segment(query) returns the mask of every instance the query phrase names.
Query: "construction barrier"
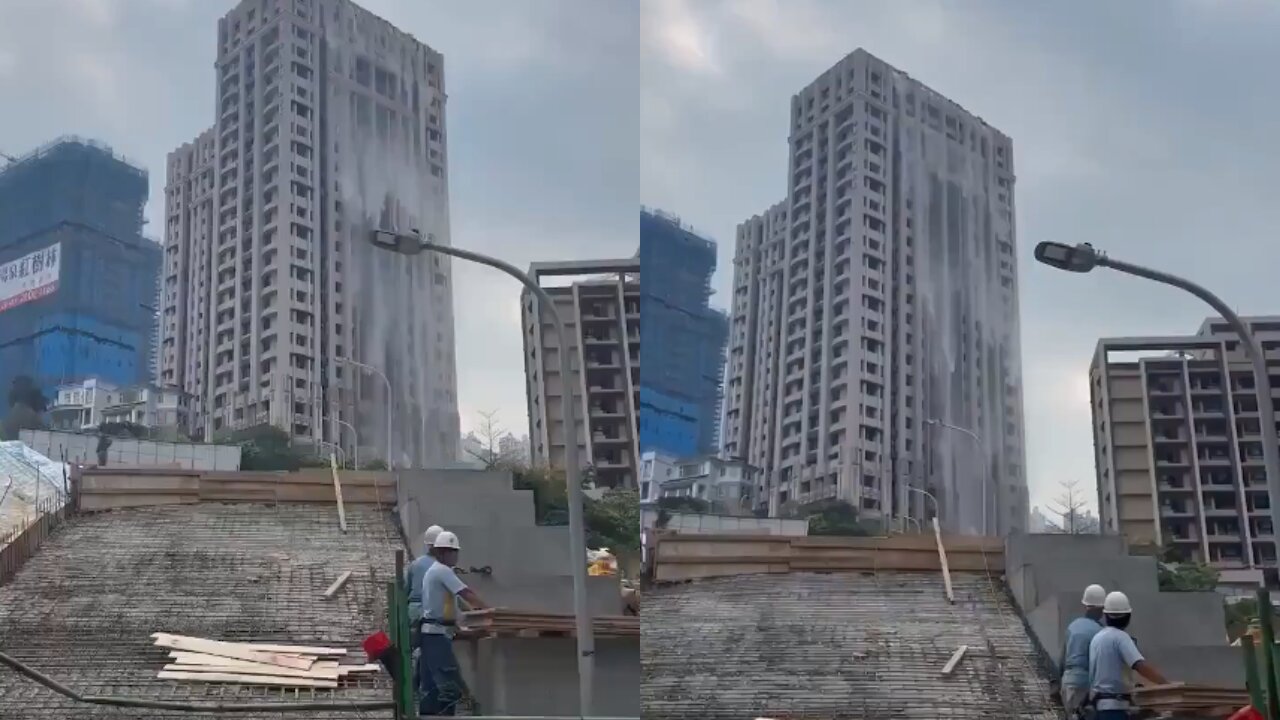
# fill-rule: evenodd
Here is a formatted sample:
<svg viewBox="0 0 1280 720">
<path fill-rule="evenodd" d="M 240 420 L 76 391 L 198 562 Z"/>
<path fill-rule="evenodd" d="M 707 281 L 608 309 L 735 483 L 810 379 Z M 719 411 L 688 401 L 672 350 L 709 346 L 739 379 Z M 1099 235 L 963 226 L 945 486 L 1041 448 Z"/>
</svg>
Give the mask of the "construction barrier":
<svg viewBox="0 0 1280 720">
<path fill-rule="evenodd" d="M 0 535 L 0 585 L 7 583 L 27 561 L 31 558 L 44 542 L 66 519 L 68 511 L 67 506 L 57 497 L 44 500 L 35 508 L 36 514 L 35 519 L 28 523 L 23 523 L 6 535 Z"/>
<path fill-rule="evenodd" d="M 77 473 L 76 489 L 77 509 L 83 513 L 123 508 L 213 502 L 298 503 L 337 503 L 337 497 L 333 473 L 328 468 L 308 469 L 295 472 L 211 471 L 202 472 L 170 469 L 84 468 Z M 396 479 L 393 473 L 375 471 L 349 471 L 339 474 L 343 504 L 379 504 L 391 507 L 396 503 Z"/>
<path fill-rule="evenodd" d="M 944 562 L 933 535 L 902 535 L 887 537 L 849 537 L 815 536 L 795 537 L 750 535 L 658 534 L 653 579 L 659 583 L 748 574 L 812 571 L 868 571 L 885 570 L 942 572 Z M 1000 538 L 972 536 L 949 536 L 941 538 L 950 572 L 988 572 L 993 575 L 1003 575 L 1004 547 Z"/>
</svg>

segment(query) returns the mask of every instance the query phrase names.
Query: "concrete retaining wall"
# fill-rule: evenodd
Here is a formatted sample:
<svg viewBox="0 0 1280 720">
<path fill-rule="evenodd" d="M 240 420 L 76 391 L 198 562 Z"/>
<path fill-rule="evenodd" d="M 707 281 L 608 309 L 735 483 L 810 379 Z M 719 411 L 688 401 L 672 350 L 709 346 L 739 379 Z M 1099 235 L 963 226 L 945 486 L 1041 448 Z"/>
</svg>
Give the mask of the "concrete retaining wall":
<svg viewBox="0 0 1280 720">
<path fill-rule="evenodd" d="M 465 672 L 469 685 L 481 703 L 483 712 L 488 715 L 538 715 L 561 716 L 576 713 L 578 698 L 576 641 L 572 638 L 496 638 L 458 644 L 459 661 Z M 593 701 L 593 715 L 613 717 L 638 717 L 640 713 L 639 681 L 640 675 L 639 642 L 635 639 L 597 639 Z"/>
<path fill-rule="evenodd" d="M 467 469 L 408 470 L 397 473 L 397 511 L 414 556 L 422 554 L 421 536 L 434 523 L 457 533 L 462 545 L 458 566 L 467 571 L 460 576 L 490 604 L 531 611 L 564 614 L 573 612 L 572 562 L 568 527 L 537 526 L 532 492 L 515 490 L 510 473 Z M 486 715 L 572 715 L 578 712 L 577 656 L 575 638 L 498 638 L 459 643 L 459 658 Z M 596 639 L 594 709 L 596 715 L 636 717 L 640 714 L 639 638 Z M 588 608 L 595 615 L 616 615 L 624 612 L 618 577 L 588 577 Z M 490 574 L 470 571 L 488 566 Z"/>
<path fill-rule="evenodd" d="M 1122 538 L 1115 536 L 1021 535 L 1008 538 L 1006 545 L 1006 576 L 1013 596 L 1027 618 L 1030 627 L 1055 664 L 1059 658 L 1067 624 L 1082 614 L 1081 596 L 1086 585 L 1098 582 L 1108 591 L 1125 591 L 1135 609 L 1129 630 L 1146 656 L 1172 680 L 1190 683 L 1243 687 L 1244 679 L 1242 651 L 1228 646 L 1222 596 L 1215 592 L 1160 592 L 1155 557 L 1127 555 Z"/>
</svg>

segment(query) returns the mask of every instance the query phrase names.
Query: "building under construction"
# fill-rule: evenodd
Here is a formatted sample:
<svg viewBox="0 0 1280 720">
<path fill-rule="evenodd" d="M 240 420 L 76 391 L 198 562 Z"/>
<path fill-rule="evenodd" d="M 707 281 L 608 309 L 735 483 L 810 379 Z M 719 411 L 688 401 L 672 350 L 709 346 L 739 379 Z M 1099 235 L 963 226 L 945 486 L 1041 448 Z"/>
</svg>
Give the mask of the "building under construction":
<svg viewBox="0 0 1280 720">
<path fill-rule="evenodd" d="M 157 286 L 161 257 L 160 245 L 143 235 L 143 210 L 148 194 L 148 173 L 101 143 L 67 136 L 40 147 L 0 167 L 0 387 L 7 391 L 15 375 L 30 375 L 50 398 L 59 384 L 95 378 L 120 385 L 135 385 L 151 381 L 153 368 Z M 6 414 L 9 403 L 1 403 L 0 418 Z"/>
</svg>

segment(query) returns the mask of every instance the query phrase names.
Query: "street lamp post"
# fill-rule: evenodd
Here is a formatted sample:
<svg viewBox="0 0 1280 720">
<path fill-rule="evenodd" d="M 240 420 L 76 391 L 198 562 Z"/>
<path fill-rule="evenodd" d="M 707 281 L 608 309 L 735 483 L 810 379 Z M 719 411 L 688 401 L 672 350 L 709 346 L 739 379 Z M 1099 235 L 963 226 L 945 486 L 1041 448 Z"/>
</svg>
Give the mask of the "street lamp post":
<svg viewBox="0 0 1280 720">
<path fill-rule="evenodd" d="M 974 443 L 981 460 L 982 470 L 982 516 L 983 536 L 988 532 L 988 508 L 992 500 L 992 494 L 989 489 L 991 480 L 986 448 L 981 436 L 971 430 L 940 420 L 931 418 L 925 420 L 923 424 L 935 426 L 958 432 L 970 438 Z M 938 508 L 935 499 L 935 513 Z"/>
<path fill-rule="evenodd" d="M 343 357 L 338 360 L 377 375 L 383 380 L 386 390 L 386 426 L 385 451 L 386 455 L 384 459 L 388 470 L 394 467 L 392 459 L 392 395 L 391 384 L 386 374 L 374 366 L 356 361 L 350 358 Z"/>
<path fill-rule="evenodd" d="M 932 494 L 922 489 L 913 487 L 909 485 L 905 485 L 906 491 L 918 493 L 933 502 L 935 513 L 934 517 L 938 517 L 939 511 L 937 500 Z"/>
<path fill-rule="evenodd" d="M 1059 243 L 1041 242 L 1035 247 L 1035 259 L 1057 269 L 1083 273 L 1100 266 L 1182 289 L 1209 304 L 1236 332 L 1252 364 L 1257 389 L 1265 470 L 1277 557 L 1280 558 L 1280 445 L 1277 437 L 1275 408 L 1271 385 L 1263 349 L 1249 328 L 1227 304 L 1208 290 L 1186 279 L 1149 268 L 1109 258 L 1086 242 L 1073 246 Z"/>
<path fill-rule="evenodd" d="M 482 254 L 437 243 L 428 235 L 425 239 L 415 230 L 411 235 L 382 230 L 374 230 L 369 237 L 374 246 L 407 255 L 415 255 L 425 251 L 437 252 L 495 268 L 518 280 L 537 298 L 541 311 L 550 317 L 556 327 L 560 347 L 559 368 L 564 386 L 561 399 L 565 428 L 565 465 L 569 521 L 570 553 L 572 561 L 573 595 L 577 641 L 580 705 L 578 715 L 591 716 L 594 667 L 594 636 L 586 595 L 587 569 L 581 469 L 579 465 L 575 409 L 569 382 L 573 372 L 571 354 L 567 351 L 572 345 L 572 338 L 550 295 L 529 276 L 508 263 Z"/>
<path fill-rule="evenodd" d="M 354 457 L 355 469 L 359 470 L 359 439 L 358 432 L 352 424 L 342 420 L 336 414 L 330 414 L 333 422 L 348 429 L 352 432 L 354 441 Z"/>
</svg>

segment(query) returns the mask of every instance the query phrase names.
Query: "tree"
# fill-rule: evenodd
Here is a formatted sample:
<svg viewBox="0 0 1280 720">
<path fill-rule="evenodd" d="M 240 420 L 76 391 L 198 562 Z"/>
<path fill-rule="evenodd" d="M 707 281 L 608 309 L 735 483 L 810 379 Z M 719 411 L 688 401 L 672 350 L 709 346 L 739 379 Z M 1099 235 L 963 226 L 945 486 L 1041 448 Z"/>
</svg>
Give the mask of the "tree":
<svg viewBox="0 0 1280 720">
<path fill-rule="evenodd" d="M 1182 549 L 1170 544 L 1164 548 L 1158 561 L 1158 581 L 1160 590 L 1177 592 L 1182 591 L 1212 591 L 1216 589 L 1219 579 L 1218 571 L 1205 563 L 1194 560 Z"/>
<path fill-rule="evenodd" d="M 706 514 L 709 510 L 709 504 L 703 499 L 687 496 L 670 496 L 659 498 L 657 502 L 659 516 L 656 521 L 656 528 L 665 528 L 670 523 L 672 512 L 686 512 L 698 514 Z"/>
<path fill-rule="evenodd" d="M 821 536 L 867 536 L 873 533 L 859 520 L 857 508 L 847 502 L 839 500 L 826 500 L 810 506 L 808 518 L 810 535 Z"/>
<path fill-rule="evenodd" d="M 109 422 L 100 424 L 98 430 L 102 434 L 114 437 L 138 439 L 148 439 L 150 436 L 150 430 L 145 426 L 128 421 L 121 422 Z"/>
<path fill-rule="evenodd" d="M 524 467 L 513 469 L 514 487 L 519 490 L 532 490 L 535 508 L 535 521 L 542 525 L 566 525 L 568 521 L 568 512 L 567 491 L 564 472 L 547 468 L 533 468 Z"/>
<path fill-rule="evenodd" d="M 1253 624 L 1258 621 L 1258 605 L 1255 598 L 1245 598 L 1240 600 L 1225 603 L 1225 619 L 1228 638 L 1233 641 L 1247 632 Z M 1280 619 L 1280 615 L 1276 614 L 1273 608 L 1273 626 Z"/>
<path fill-rule="evenodd" d="M 294 471 L 302 467 L 324 466 L 328 464 L 310 453 L 303 452 L 293 446 L 288 432 L 269 424 L 261 424 L 232 432 L 227 438 L 229 442 L 240 445 L 242 449 L 241 466 L 242 470 L 273 471 L 279 470 Z"/>
<path fill-rule="evenodd" d="M 476 442 L 477 447 L 469 447 L 464 444 L 463 450 L 465 454 L 478 461 L 488 470 L 499 469 L 517 469 L 527 466 L 527 459 L 519 457 L 508 449 L 505 453 L 502 449 L 503 441 L 512 438 L 511 434 L 505 431 L 498 420 L 496 411 L 479 412 L 481 420 L 476 430 L 467 435 Z"/>
<path fill-rule="evenodd" d="M 587 533 L 587 545 L 594 548 L 609 548 L 619 559 L 638 557 L 640 550 L 640 509 L 638 492 L 630 489 L 610 489 L 598 500 L 585 499 L 584 516 Z"/>
<path fill-rule="evenodd" d="M 40 414 L 25 404 L 18 404 L 10 407 L 9 412 L 0 423 L 0 440 L 18 440 L 20 431 L 26 429 L 44 429 L 46 426 Z"/>
<path fill-rule="evenodd" d="M 1098 534 L 1100 529 L 1098 520 L 1087 509 L 1086 497 L 1079 489 L 1077 479 L 1061 483 L 1062 493 L 1048 509 L 1062 518 L 1060 523 L 1049 522 L 1050 531 L 1067 534 Z"/>
<path fill-rule="evenodd" d="M 7 405 L 11 408 L 21 405 L 33 410 L 37 414 L 41 414 L 47 411 L 49 402 L 33 378 L 27 375 L 18 375 L 13 378 L 8 394 Z"/>
</svg>

